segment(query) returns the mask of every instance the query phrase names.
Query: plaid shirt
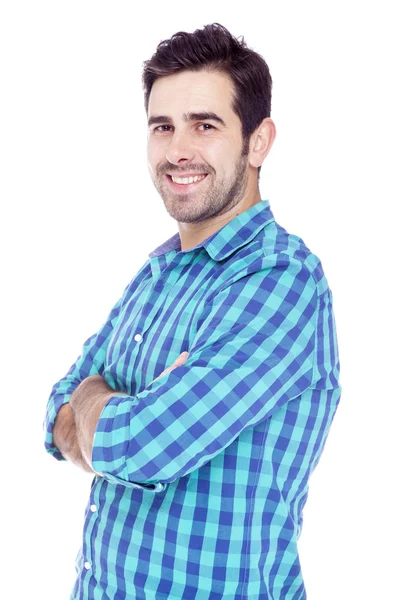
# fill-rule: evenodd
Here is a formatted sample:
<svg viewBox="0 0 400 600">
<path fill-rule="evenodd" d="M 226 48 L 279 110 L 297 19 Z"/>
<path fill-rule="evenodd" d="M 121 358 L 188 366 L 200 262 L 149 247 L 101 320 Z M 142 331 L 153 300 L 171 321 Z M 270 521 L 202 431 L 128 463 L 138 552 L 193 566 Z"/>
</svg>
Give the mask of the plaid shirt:
<svg viewBox="0 0 400 600">
<path fill-rule="evenodd" d="M 99 331 L 86 341 L 81 355 L 51 392 L 45 421 L 47 451 L 60 460 L 64 458 L 53 445 L 52 430 L 57 412 L 84 378 L 99 372 L 117 392 L 102 410 L 95 433 L 92 458 L 95 471 L 102 474 L 93 479 L 84 519 L 83 543 L 76 560 L 77 578 L 70 598 L 92 600 L 121 599 L 150 600 L 304 600 L 306 595 L 297 546 L 302 527 L 302 513 L 308 492 L 309 478 L 320 458 L 341 395 L 338 350 L 331 291 L 319 260 L 298 236 L 289 233 L 275 221 L 268 200 L 263 200 L 239 215 L 195 247 L 181 252 L 179 233 L 154 250 L 126 289 Z M 185 364 L 150 383 L 184 351 L 190 352 Z"/>
</svg>

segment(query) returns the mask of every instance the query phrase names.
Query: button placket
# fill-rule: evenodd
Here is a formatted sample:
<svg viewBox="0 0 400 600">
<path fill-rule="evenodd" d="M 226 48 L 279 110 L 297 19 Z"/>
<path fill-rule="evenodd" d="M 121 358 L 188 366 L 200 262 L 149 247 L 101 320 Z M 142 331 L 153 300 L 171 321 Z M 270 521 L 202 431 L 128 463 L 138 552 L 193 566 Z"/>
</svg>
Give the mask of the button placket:
<svg viewBox="0 0 400 600">
<path fill-rule="evenodd" d="M 98 510 L 98 503 L 96 503 L 96 498 L 99 499 L 99 493 L 97 489 L 96 484 L 100 481 L 96 479 L 95 483 L 92 486 L 90 499 L 91 503 L 89 507 L 89 512 L 87 516 L 88 521 L 87 522 L 89 527 L 91 527 L 90 538 L 90 542 L 85 546 L 84 551 L 84 558 L 91 558 L 91 551 L 93 539 L 93 530 L 95 522 L 95 514 Z M 83 566 L 85 571 L 89 571 L 92 567 L 90 560 L 86 560 Z"/>
</svg>

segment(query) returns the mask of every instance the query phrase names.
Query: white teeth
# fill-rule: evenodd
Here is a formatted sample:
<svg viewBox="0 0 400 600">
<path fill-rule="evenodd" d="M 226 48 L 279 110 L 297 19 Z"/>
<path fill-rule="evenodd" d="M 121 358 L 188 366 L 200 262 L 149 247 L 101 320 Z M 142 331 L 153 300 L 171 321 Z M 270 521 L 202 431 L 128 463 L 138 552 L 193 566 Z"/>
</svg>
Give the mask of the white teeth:
<svg viewBox="0 0 400 600">
<path fill-rule="evenodd" d="M 206 175 L 202 175 L 198 176 L 185 178 L 181 178 L 172 176 L 172 181 L 179 184 L 188 184 L 196 182 L 201 180 L 205 178 Z"/>
</svg>

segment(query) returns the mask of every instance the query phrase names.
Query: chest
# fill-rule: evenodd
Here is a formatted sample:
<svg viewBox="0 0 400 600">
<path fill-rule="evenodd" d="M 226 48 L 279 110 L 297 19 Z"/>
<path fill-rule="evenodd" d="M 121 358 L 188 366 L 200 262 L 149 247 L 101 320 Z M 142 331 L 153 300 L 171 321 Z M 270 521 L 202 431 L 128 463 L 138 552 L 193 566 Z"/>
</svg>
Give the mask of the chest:
<svg viewBox="0 0 400 600">
<path fill-rule="evenodd" d="M 149 274 L 128 298 L 124 304 L 116 321 L 107 348 L 104 377 L 112 387 L 129 394 L 139 393 L 179 356 L 185 350 L 190 351 L 190 345 L 195 336 L 203 315 L 206 303 L 223 282 L 228 272 L 216 262 L 208 269 L 199 261 L 198 263 L 177 266 L 172 264 L 156 274 Z"/>
</svg>

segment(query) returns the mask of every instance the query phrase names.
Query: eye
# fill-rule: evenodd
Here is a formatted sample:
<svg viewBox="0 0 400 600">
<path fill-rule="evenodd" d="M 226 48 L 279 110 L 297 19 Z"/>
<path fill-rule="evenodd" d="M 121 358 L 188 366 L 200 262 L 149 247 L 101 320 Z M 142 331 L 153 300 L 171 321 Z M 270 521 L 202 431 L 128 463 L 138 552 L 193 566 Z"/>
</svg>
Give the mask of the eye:
<svg viewBox="0 0 400 600">
<path fill-rule="evenodd" d="M 166 128 L 170 128 L 172 126 L 168 125 L 162 125 L 155 127 L 153 131 L 158 132 L 166 131 L 165 127 Z"/>
<path fill-rule="evenodd" d="M 210 124 L 206 123 L 201 123 L 199 127 L 207 127 L 206 131 L 211 130 L 209 129 L 214 129 L 215 127 Z"/>
</svg>

